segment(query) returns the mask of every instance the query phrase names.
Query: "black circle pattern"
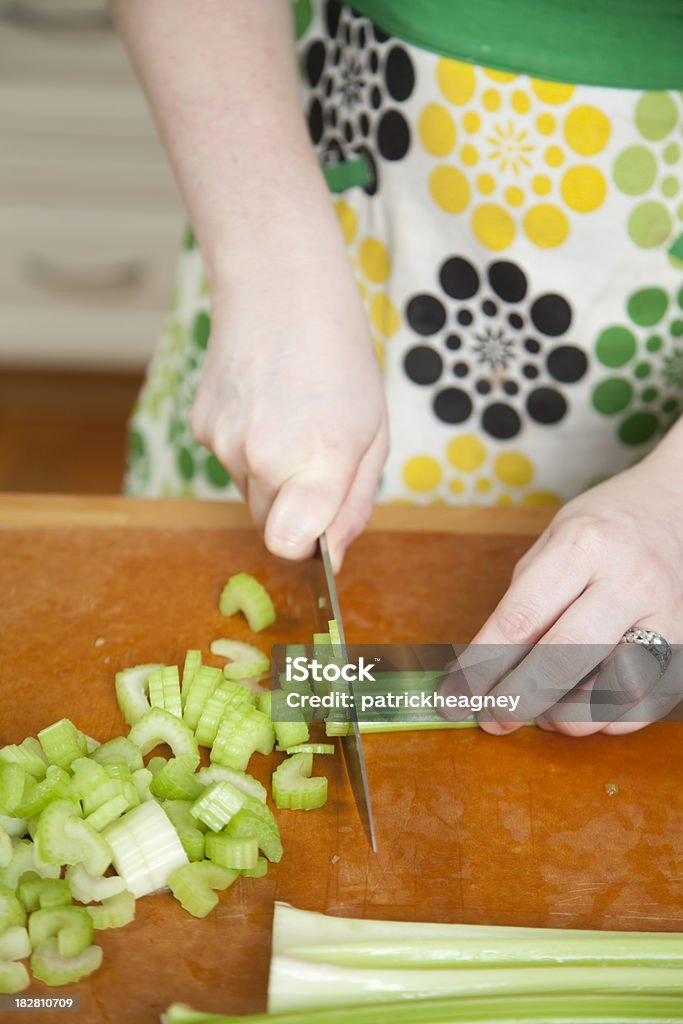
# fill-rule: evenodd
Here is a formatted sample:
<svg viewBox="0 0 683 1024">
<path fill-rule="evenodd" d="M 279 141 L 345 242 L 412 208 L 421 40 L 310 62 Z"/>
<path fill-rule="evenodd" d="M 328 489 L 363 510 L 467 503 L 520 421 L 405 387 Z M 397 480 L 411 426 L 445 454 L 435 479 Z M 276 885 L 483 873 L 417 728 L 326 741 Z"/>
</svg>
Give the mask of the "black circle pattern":
<svg viewBox="0 0 683 1024">
<path fill-rule="evenodd" d="M 588 358 L 585 352 L 565 338 L 573 323 L 570 302 L 560 293 L 550 292 L 534 296 L 527 273 L 515 262 L 499 260 L 479 268 L 461 255 L 447 257 L 438 270 L 436 291 L 413 295 L 406 304 L 405 314 L 408 325 L 422 339 L 407 351 L 403 365 L 407 378 L 417 385 L 430 388 L 431 406 L 438 420 L 448 425 L 462 424 L 476 414 L 485 433 L 498 440 L 508 440 L 521 433 L 525 419 L 547 427 L 561 422 L 569 409 L 569 397 L 563 386 L 578 383 L 588 372 Z"/>
<path fill-rule="evenodd" d="M 370 180 L 365 189 L 370 194 L 375 194 L 380 184 L 376 154 L 386 161 L 398 161 L 405 157 L 411 146 L 411 132 L 408 120 L 397 106 L 410 98 L 415 88 L 415 69 L 408 50 L 351 7 L 332 0 L 324 4 L 324 21 L 327 37 L 312 39 L 304 54 L 304 74 L 311 91 L 307 112 L 309 133 L 325 164 L 329 165 L 363 156 L 369 166 Z"/>
</svg>

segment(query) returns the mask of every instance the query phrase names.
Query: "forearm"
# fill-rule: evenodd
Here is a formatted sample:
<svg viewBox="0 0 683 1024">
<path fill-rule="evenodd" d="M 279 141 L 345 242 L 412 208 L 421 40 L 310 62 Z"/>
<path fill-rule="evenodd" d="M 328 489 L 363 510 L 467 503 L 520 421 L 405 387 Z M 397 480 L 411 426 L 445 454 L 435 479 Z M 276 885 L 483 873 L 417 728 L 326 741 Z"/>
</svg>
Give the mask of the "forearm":
<svg viewBox="0 0 683 1024">
<path fill-rule="evenodd" d="M 330 223 L 332 215 L 328 194 L 309 141 L 298 95 L 290 3 L 282 0 L 110 0 L 115 20 L 150 102 L 193 223 L 211 279 L 222 278 L 257 257 L 266 241 L 295 237 L 303 214 L 308 224 Z"/>
</svg>

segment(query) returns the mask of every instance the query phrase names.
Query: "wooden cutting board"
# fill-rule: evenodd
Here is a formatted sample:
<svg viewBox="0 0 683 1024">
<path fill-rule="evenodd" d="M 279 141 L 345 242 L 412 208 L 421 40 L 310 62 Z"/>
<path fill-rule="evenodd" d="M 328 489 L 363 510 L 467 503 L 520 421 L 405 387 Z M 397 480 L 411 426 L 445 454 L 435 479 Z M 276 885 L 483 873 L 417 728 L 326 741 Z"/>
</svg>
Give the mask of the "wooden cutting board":
<svg viewBox="0 0 683 1024">
<path fill-rule="evenodd" d="M 317 812 L 278 812 L 286 855 L 262 880 L 239 879 L 208 918 L 195 921 L 167 893 L 139 900 L 135 924 L 101 934 L 105 966 L 91 978 L 64 991 L 81 996 L 80 1022 L 150 1024 L 174 1000 L 212 1011 L 248 1013 L 264 1008 L 273 900 L 285 900 L 301 907 L 359 917 L 635 930 L 683 930 L 683 807 L 681 725 L 658 724 L 629 737 L 574 740 L 527 728 L 505 739 L 471 730 L 366 737 L 365 748 L 380 851 L 372 856 L 358 822 L 339 755 L 317 764 L 330 775 L 329 803 Z M 125 732 L 112 691 L 116 670 L 147 661 L 180 662 L 189 647 L 207 648 L 220 635 L 253 640 L 244 622 L 222 618 L 216 604 L 223 582 L 235 571 L 246 570 L 261 578 L 275 599 L 279 621 L 256 641 L 266 652 L 272 643 L 309 640 L 315 619 L 305 566 L 285 564 L 268 555 L 240 509 L 210 504 L 4 496 L 0 501 L 0 559 L 3 595 L 0 604 L 0 742 L 15 742 L 65 715 L 101 741 Z M 348 639 L 357 642 L 461 642 L 469 639 L 505 590 L 512 567 L 549 518 L 542 510 L 379 509 L 370 530 L 353 546 L 338 582 Z M 271 759 L 254 757 L 255 773 L 266 782 Z M 46 1014 L 22 1014 L 22 1021 L 46 1021 Z M 47 991 L 35 982 L 30 992 Z"/>
</svg>

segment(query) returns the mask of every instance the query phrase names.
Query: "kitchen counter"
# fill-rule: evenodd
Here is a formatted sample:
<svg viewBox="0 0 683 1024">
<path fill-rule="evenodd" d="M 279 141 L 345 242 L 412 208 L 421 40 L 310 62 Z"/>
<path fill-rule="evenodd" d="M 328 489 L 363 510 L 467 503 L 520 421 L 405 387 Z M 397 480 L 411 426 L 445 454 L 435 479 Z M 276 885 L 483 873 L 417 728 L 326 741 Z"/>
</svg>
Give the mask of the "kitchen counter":
<svg viewBox="0 0 683 1024">
<path fill-rule="evenodd" d="M 364 742 L 380 850 L 373 856 L 365 842 L 339 756 L 316 762 L 330 779 L 328 804 L 317 812 L 278 812 L 286 855 L 262 880 L 239 879 L 207 919 L 193 920 L 166 893 L 140 900 L 135 924 L 100 936 L 106 959 L 101 971 L 67 991 L 81 996 L 81 1021 L 149 1023 L 173 1000 L 205 1009 L 245 1013 L 264 1007 L 273 900 L 333 913 L 382 918 L 634 930 L 683 930 L 683 813 L 681 725 L 658 724 L 631 736 L 570 739 L 528 727 L 506 738 L 492 738 L 475 729 L 367 736 Z M 148 661 L 181 662 L 190 646 L 206 651 L 217 636 L 254 640 L 241 616 L 226 621 L 216 607 L 226 577 L 242 569 L 259 577 L 273 595 L 279 620 L 255 640 L 266 652 L 273 643 L 311 640 L 315 613 L 305 565 L 286 564 L 269 556 L 240 506 L 180 501 L 4 495 L 0 497 L 0 562 L 4 586 L 0 612 L 0 741 L 15 742 L 65 715 L 101 741 L 126 731 L 114 700 L 113 675 L 122 667 Z M 349 642 L 465 642 L 471 637 L 505 591 L 513 565 L 551 518 L 546 509 L 461 509 L 396 507 L 377 509 L 369 530 L 352 547 L 337 582 Z M 272 760 L 254 755 L 254 773 L 266 782 Z"/>
</svg>

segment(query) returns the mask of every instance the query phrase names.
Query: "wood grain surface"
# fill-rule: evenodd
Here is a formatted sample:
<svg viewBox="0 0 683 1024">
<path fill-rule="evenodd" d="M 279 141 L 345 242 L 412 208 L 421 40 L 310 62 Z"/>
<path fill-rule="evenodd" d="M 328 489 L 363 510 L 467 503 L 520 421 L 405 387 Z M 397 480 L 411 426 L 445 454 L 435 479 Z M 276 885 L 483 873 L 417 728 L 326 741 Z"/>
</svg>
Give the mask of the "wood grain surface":
<svg viewBox="0 0 683 1024">
<path fill-rule="evenodd" d="M 371 855 L 358 821 L 339 755 L 318 763 L 330 776 L 329 803 L 318 812 L 278 812 L 286 855 L 263 879 L 241 879 L 222 896 L 218 909 L 203 921 L 191 919 L 167 893 L 140 900 L 134 925 L 101 934 L 105 966 L 91 978 L 64 991 L 81 996 L 79 1022 L 151 1024 L 171 1001 L 183 1001 L 207 1010 L 244 1013 L 264 1008 L 273 900 L 282 899 L 302 907 L 361 917 L 637 930 L 683 930 L 683 818 L 681 726 L 660 724 L 628 737 L 573 740 L 526 728 L 505 739 L 470 730 L 366 737 L 364 743 L 377 822 L 379 854 Z M 194 505 L 185 518 L 180 504 L 158 503 L 156 521 L 147 503 L 114 499 L 69 499 L 71 516 L 59 502 L 26 498 L 0 503 L 0 561 L 4 594 L 0 603 L 0 742 L 15 742 L 64 715 L 101 741 L 125 732 L 114 698 L 112 677 L 119 668 L 146 661 L 180 662 L 189 646 L 208 652 L 210 641 L 224 635 L 253 640 L 244 621 L 223 619 L 216 607 L 221 585 L 232 572 L 243 570 L 256 574 L 274 595 L 279 621 L 256 640 L 265 651 L 275 642 L 308 640 L 315 621 L 305 565 L 287 565 L 268 556 L 255 533 L 222 507 Z M 498 510 L 496 531 L 479 511 L 427 509 L 403 529 L 395 521 L 365 534 L 352 548 L 338 582 L 348 640 L 359 642 L 459 642 L 468 640 L 503 593 L 515 562 L 535 535 L 527 511 Z M 253 772 L 266 782 L 272 759 L 254 756 Z M 22 1013 L 21 1021 L 46 1021 L 49 1015 Z M 610 797 L 605 785 L 616 784 L 619 794 Z"/>
</svg>

